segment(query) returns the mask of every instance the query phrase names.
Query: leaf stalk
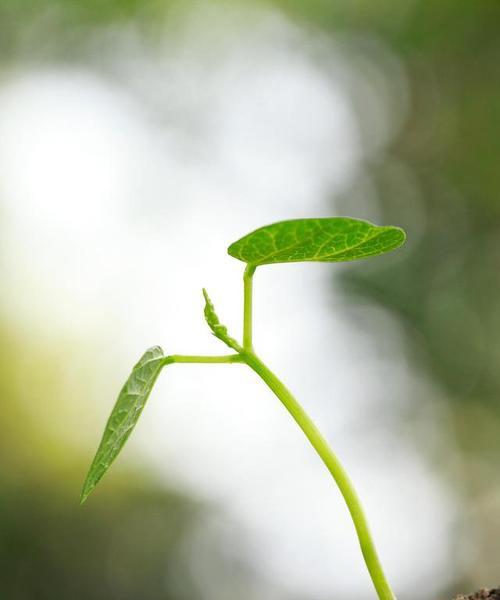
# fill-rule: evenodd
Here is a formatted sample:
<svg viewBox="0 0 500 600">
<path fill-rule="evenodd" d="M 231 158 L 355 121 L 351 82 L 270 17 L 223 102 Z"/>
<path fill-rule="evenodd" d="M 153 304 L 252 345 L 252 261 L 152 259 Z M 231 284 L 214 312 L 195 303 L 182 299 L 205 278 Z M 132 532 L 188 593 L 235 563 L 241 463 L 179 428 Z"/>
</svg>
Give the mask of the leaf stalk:
<svg viewBox="0 0 500 600">
<path fill-rule="evenodd" d="M 253 304 L 253 276 L 257 267 L 248 264 L 245 269 L 243 278 L 244 284 L 244 304 L 243 327 L 243 349 L 247 352 L 253 352 L 253 340 L 252 338 L 253 334 L 252 330 L 253 328 L 252 324 Z"/>
<path fill-rule="evenodd" d="M 213 356 L 195 355 L 170 355 L 165 358 L 163 364 L 182 363 L 190 363 L 201 364 L 206 363 L 210 364 L 219 363 L 241 363 L 245 361 L 241 354 L 232 354 L 230 355 Z"/>
</svg>

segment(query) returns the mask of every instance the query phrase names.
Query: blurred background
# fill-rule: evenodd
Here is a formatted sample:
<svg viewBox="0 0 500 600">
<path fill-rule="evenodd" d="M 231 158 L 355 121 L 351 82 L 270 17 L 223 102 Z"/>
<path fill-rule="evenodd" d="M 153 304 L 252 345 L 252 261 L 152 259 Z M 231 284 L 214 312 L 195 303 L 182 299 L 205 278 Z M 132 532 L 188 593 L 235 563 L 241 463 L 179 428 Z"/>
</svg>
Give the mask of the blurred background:
<svg viewBox="0 0 500 600">
<path fill-rule="evenodd" d="M 0 596 L 9 600 L 318 600 L 374 597 L 348 513 L 328 474 L 275 397 L 242 365 L 175 365 L 165 370 L 125 451 L 84 507 L 78 505 L 79 491 L 113 402 L 130 369 L 147 347 L 159 343 L 167 353 L 223 353 L 203 322 L 201 287 L 207 286 L 221 318 L 235 336 L 241 331 L 241 263 L 227 256 L 225 247 L 253 228 L 284 218 L 347 215 L 406 228 L 408 245 L 393 254 L 353 265 L 305 264 L 262 267 L 255 276 L 255 343 L 258 352 L 285 380 L 317 422 L 351 474 L 365 505 L 387 574 L 400 599 L 446 599 L 458 592 L 499 583 L 500 495 L 500 196 L 500 5 L 495 1 L 355 0 L 182 1 L 160 0 L 0 0 L 0 329 L 1 333 Z"/>
</svg>

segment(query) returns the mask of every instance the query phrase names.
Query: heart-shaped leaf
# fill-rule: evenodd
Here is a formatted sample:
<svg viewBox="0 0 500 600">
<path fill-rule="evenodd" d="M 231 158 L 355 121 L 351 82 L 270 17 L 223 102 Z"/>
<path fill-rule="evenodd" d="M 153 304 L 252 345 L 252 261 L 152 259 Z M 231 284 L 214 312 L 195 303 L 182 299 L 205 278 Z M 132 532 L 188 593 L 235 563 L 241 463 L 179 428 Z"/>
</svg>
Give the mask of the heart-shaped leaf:
<svg viewBox="0 0 500 600">
<path fill-rule="evenodd" d="M 313 261 L 324 262 L 350 261 L 382 254 L 398 247 L 404 243 L 406 236 L 401 228 L 390 226 L 376 226 L 366 221 L 344 217 L 334 217 L 332 218 L 300 219 L 283 221 L 262 227 L 233 243 L 227 250 L 230 255 L 253 266 L 289 262 Z"/>
<path fill-rule="evenodd" d="M 106 472 L 121 450 L 130 435 L 138 420 L 155 382 L 166 361 L 162 350 L 158 345 L 147 350 L 135 366 L 120 393 L 106 425 L 103 436 L 86 478 L 81 495 L 81 503 L 83 503 Z"/>
</svg>

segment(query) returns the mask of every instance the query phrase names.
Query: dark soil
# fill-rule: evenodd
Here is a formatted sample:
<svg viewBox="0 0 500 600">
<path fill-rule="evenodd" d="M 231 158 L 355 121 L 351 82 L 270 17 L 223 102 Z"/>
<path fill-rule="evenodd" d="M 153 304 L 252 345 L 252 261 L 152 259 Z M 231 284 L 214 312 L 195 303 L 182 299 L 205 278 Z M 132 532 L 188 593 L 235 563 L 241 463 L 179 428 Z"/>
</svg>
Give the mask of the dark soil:
<svg viewBox="0 0 500 600">
<path fill-rule="evenodd" d="M 454 600 L 500 600 L 500 587 L 493 589 L 489 590 L 487 589 L 483 589 L 478 592 L 466 596 L 462 595 L 457 596 Z"/>
</svg>

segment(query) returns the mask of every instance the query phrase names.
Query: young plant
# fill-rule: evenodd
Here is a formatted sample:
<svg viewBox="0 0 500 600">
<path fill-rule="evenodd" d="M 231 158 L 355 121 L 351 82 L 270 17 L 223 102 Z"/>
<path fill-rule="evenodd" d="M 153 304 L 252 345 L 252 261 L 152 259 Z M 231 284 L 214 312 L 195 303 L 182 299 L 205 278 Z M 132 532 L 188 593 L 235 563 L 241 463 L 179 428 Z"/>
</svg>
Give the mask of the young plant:
<svg viewBox="0 0 500 600">
<path fill-rule="evenodd" d="M 137 422 L 155 382 L 164 366 L 176 363 L 242 363 L 251 368 L 268 386 L 280 400 L 306 436 L 332 475 L 342 494 L 350 512 L 358 537 L 364 559 L 378 596 L 382 600 L 395 600 L 394 595 L 383 571 L 362 506 L 348 475 L 320 432 L 293 395 L 254 351 L 252 336 L 252 281 L 257 267 L 270 264 L 309 261 L 330 262 L 350 261 L 379 255 L 399 247 L 405 240 L 405 231 L 396 227 L 379 227 L 365 221 L 342 217 L 305 219 L 283 221 L 257 229 L 229 246 L 228 254 L 246 263 L 244 277 L 243 339 L 241 343 L 232 337 L 225 326 L 221 324 L 206 290 L 202 290 L 205 300 L 205 318 L 212 333 L 234 352 L 219 356 L 180 355 L 172 354 L 166 356 L 158 345 L 147 350 L 135 366 L 120 393 L 106 425 L 102 439 L 85 481 L 81 495 L 82 504 L 117 457 Z"/>
</svg>

